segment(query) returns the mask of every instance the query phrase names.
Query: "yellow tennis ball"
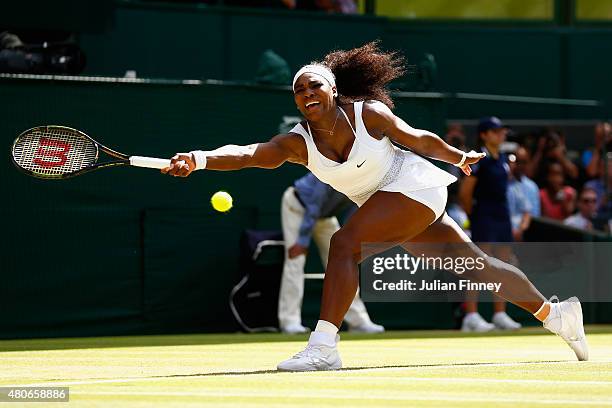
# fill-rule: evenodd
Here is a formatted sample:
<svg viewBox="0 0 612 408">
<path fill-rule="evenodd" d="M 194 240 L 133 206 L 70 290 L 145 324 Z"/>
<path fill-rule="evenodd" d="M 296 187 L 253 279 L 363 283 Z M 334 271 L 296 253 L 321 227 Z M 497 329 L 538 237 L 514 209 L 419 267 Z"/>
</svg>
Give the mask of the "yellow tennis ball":
<svg viewBox="0 0 612 408">
<path fill-rule="evenodd" d="M 228 193 L 224 191 L 215 192 L 211 198 L 211 202 L 212 206 L 216 211 L 223 212 L 229 211 L 232 208 L 233 202 L 232 196 Z"/>
</svg>

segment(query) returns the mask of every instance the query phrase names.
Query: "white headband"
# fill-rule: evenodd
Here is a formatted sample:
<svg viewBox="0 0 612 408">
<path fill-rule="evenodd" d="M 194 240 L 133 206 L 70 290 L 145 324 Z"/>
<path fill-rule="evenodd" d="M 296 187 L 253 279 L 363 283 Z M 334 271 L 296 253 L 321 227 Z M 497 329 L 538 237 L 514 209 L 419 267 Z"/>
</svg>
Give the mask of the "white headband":
<svg viewBox="0 0 612 408">
<path fill-rule="evenodd" d="M 336 86 L 335 79 L 334 75 L 330 69 L 322 65 L 314 64 L 310 64 L 302 67 L 295 75 L 293 79 L 293 88 L 295 88 L 295 85 L 299 77 L 305 73 L 310 73 L 322 76 L 332 87 Z"/>
</svg>

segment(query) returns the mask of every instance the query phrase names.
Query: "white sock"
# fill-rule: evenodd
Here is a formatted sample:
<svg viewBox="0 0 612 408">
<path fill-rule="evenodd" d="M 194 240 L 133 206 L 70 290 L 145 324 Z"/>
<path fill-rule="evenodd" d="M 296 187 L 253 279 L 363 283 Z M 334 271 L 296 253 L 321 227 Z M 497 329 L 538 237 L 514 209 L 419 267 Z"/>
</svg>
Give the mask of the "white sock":
<svg viewBox="0 0 612 408">
<path fill-rule="evenodd" d="M 335 337 L 335 336 L 338 332 L 339 329 L 333 324 L 327 321 L 323 320 L 318 320 L 315 330 L 317 332 L 322 332 L 330 334 L 330 335 Z"/>
<path fill-rule="evenodd" d="M 338 328 L 331 323 L 323 320 L 319 320 L 314 331 L 310 335 L 309 344 L 314 345 L 324 345 L 328 347 L 335 347 L 337 341 L 336 337 L 337 337 Z"/>
<path fill-rule="evenodd" d="M 540 313 L 541 313 L 543 309 L 544 309 L 546 305 L 550 305 L 550 302 L 543 302 L 539 309 L 532 315 L 536 316 Z"/>
</svg>

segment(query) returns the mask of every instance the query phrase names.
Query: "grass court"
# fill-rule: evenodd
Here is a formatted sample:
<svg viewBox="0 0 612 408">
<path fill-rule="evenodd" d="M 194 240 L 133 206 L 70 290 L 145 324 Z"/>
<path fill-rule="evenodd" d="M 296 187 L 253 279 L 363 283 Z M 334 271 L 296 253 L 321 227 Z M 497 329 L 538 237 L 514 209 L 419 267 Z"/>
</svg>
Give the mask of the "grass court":
<svg viewBox="0 0 612 408">
<path fill-rule="evenodd" d="M 612 406 L 612 326 L 592 326 L 586 328 L 590 347 L 590 362 L 579 362 L 561 339 L 539 328 L 527 328 L 515 333 L 478 335 L 447 331 L 389 332 L 382 335 L 362 335 L 343 333 L 339 348 L 345 366 L 340 372 L 280 373 L 275 370 L 276 363 L 301 350 L 307 337 L 275 334 L 208 334 L 161 336 L 12 340 L 0 341 L 0 386 L 70 386 L 70 403 L 51 403 L 55 407 L 202 407 L 336 407 L 463 406 L 467 407 L 504 406 Z M 18 405 L 40 407 L 41 402 Z"/>
</svg>

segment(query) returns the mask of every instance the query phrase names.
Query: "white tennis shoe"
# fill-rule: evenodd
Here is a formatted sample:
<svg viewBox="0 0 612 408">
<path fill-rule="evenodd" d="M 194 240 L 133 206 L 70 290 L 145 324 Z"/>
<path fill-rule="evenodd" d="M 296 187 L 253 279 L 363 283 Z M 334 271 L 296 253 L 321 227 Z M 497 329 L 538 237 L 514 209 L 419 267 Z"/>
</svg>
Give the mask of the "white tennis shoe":
<svg viewBox="0 0 612 408">
<path fill-rule="evenodd" d="M 495 326 L 496 329 L 507 331 L 516 330 L 520 329 L 522 326 L 521 324 L 515 321 L 505 312 L 498 312 L 493 315 L 492 322 Z"/>
<path fill-rule="evenodd" d="M 348 331 L 354 333 L 377 334 L 384 333 L 385 329 L 384 326 L 374 323 L 370 321 L 367 321 L 362 324 L 357 326 L 349 326 Z"/>
<path fill-rule="evenodd" d="M 496 326 L 488 322 L 477 312 L 467 313 L 462 322 L 461 331 L 466 332 L 474 332 L 481 333 L 488 332 L 494 329 Z"/>
<path fill-rule="evenodd" d="M 286 334 L 304 334 L 310 332 L 310 329 L 304 326 L 299 323 L 292 323 L 281 327 L 281 331 Z"/>
<path fill-rule="evenodd" d="M 550 300 L 551 303 L 556 299 L 556 304 L 552 304 L 550 313 L 543 323 L 544 327 L 563 338 L 565 341 L 575 353 L 579 361 L 584 361 L 588 360 L 588 346 L 583 324 L 583 317 L 581 305 L 577 297 L 572 297 L 560 303 L 557 297 L 553 296 Z"/>
<path fill-rule="evenodd" d="M 308 344 L 304 350 L 294 355 L 293 357 L 278 364 L 277 369 L 281 371 L 301 372 L 306 371 L 317 371 L 338 370 L 343 366 L 336 346 L 332 347 L 324 345 L 314 345 Z M 336 336 L 336 344 L 340 337 Z"/>
</svg>

